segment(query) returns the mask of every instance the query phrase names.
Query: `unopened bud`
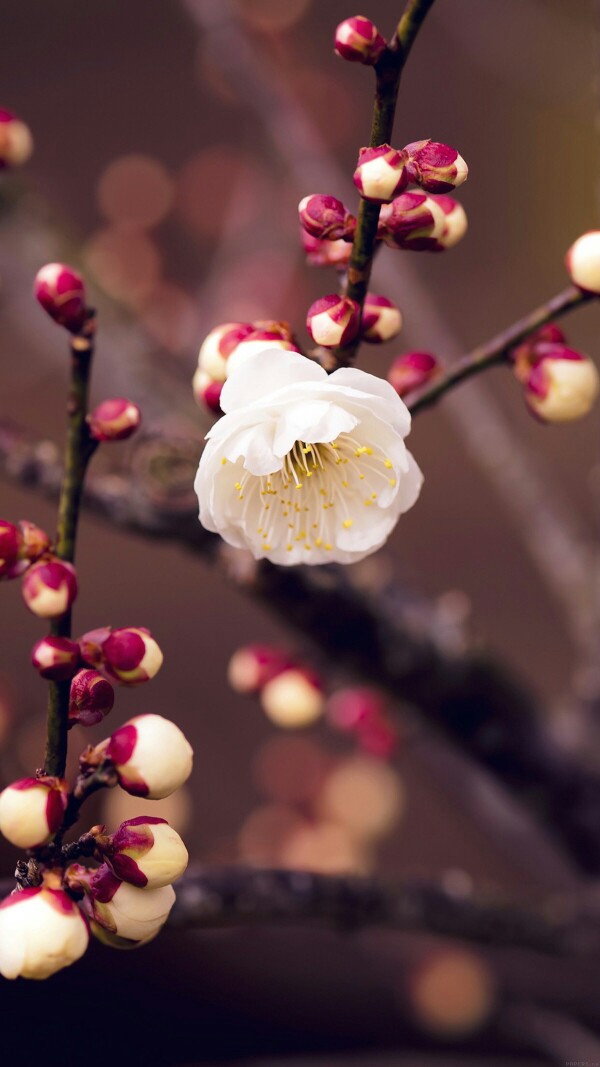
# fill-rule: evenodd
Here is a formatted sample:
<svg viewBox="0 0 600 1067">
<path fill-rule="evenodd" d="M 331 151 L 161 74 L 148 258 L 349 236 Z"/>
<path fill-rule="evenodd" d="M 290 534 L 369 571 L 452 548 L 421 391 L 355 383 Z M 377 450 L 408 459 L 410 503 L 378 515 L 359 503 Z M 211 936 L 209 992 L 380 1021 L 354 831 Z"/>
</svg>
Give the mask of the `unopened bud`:
<svg viewBox="0 0 600 1067">
<path fill-rule="evenodd" d="M 201 407 L 205 407 L 213 413 L 222 414 L 220 403 L 220 398 L 224 382 L 213 379 L 208 373 L 199 366 L 196 370 L 192 380 L 192 385 L 195 401 Z"/>
<path fill-rule="evenodd" d="M 34 563 L 24 575 L 22 585 L 22 594 L 26 605 L 32 613 L 41 618 L 58 618 L 66 613 L 76 599 L 78 589 L 75 569 L 70 563 L 57 559 L 51 559 Z"/>
<path fill-rule="evenodd" d="M 22 536 L 18 527 L 6 520 L 0 519 L 0 578 L 8 578 L 16 576 L 15 571 L 15 567 L 21 554 L 22 548 Z"/>
<path fill-rule="evenodd" d="M 55 322 L 73 333 L 77 333 L 82 327 L 86 313 L 86 298 L 84 281 L 80 275 L 69 266 L 59 263 L 50 263 L 41 268 L 36 275 L 34 286 L 34 295 L 43 308 Z"/>
<path fill-rule="evenodd" d="M 455 149 L 447 145 L 427 139 L 405 145 L 404 150 L 408 157 L 407 167 L 410 179 L 427 192 L 434 193 L 444 193 L 463 184 L 469 174 L 466 162 Z"/>
<path fill-rule="evenodd" d="M 238 693 L 255 693 L 260 691 L 266 683 L 291 665 L 290 658 L 278 648 L 266 645 L 253 644 L 238 649 L 231 658 L 228 668 L 228 681 L 232 688 Z"/>
<path fill-rule="evenodd" d="M 69 709 L 68 715 L 70 724 L 78 723 L 83 726 L 92 726 L 101 721 L 112 709 L 114 705 L 114 691 L 112 685 L 98 671 L 91 669 L 85 669 L 78 672 L 74 677 L 71 683 Z"/>
<path fill-rule="evenodd" d="M 541 343 L 535 347 L 529 374 L 523 382 L 526 404 L 535 416 L 545 422 L 564 422 L 579 419 L 590 411 L 600 391 L 600 378 L 595 364 L 587 357 L 561 344 Z M 521 367 L 519 377 L 523 380 Z"/>
<path fill-rule="evenodd" d="M 152 679 L 158 672 L 163 662 L 163 654 L 158 644 L 147 629 L 140 627 L 114 629 L 102 645 L 102 670 L 122 685 L 137 685 Z"/>
<path fill-rule="evenodd" d="M 292 729 L 312 725 L 324 712 L 324 699 L 321 685 L 316 676 L 305 669 L 291 668 L 280 673 L 264 686 L 260 695 L 261 704 L 268 718 L 278 726 L 288 729 Z"/>
<path fill-rule="evenodd" d="M 103 658 L 102 647 L 111 632 L 111 628 L 107 626 L 98 628 L 94 630 L 86 632 L 78 641 L 81 657 L 84 662 L 94 667 L 99 668 L 103 665 Z"/>
<path fill-rule="evenodd" d="M 182 839 L 165 819 L 144 815 L 122 822 L 104 850 L 105 859 L 115 875 L 123 881 L 140 888 L 154 889 L 169 885 L 182 876 L 188 864 L 188 852 Z"/>
<path fill-rule="evenodd" d="M 443 212 L 445 217 L 443 229 L 441 233 L 434 237 L 430 246 L 431 251 L 442 251 L 450 248 L 457 244 L 464 236 L 468 227 L 468 220 L 464 209 L 460 203 L 449 196 L 440 195 L 433 198 Z"/>
<path fill-rule="evenodd" d="M 31 156 L 33 149 L 33 141 L 31 133 L 27 125 L 9 110 L 0 108 L 0 169 L 7 169 L 23 165 Z"/>
<path fill-rule="evenodd" d="M 32 665 L 40 674 L 44 678 L 55 681 L 63 681 L 73 677 L 77 670 L 80 658 L 78 644 L 67 638 L 53 636 L 49 635 L 36 643 L 32 650 Z"/>
<path fill-rule="evenodd" d="M 439 365 L 436 357 L 428 353 L 418 351 L 406 353 L 397 357 L 392 364 L 388 372 L 388 380 L 401 398 L 427 384 L 439 371 Z"/>
<path fill-rule="evenodd" d="M 0 831 L 6 839 L 18 848 L 27 849 L 36 848 L 48 842 L 61 827 L 67 803 L 68 787 L 66 782 L 57 778 L 48 776 L 37 778 L 26 778 L 13 782 L 0 793 Z"/>
<path fill-rule="evenodd" d="M 600 296 L 600 231 L 589 231 L 580 236 L 568 250 L 565 261 L 567 270 L 573 284 L 585 292 Z"/>
<path fill-rule="evenodd" d="M 51 547 L 51 541 L 47 533 L 35 524 L 27 520 L 20 520 L 18 524 L 22 539 L 21 556 L 26 560 L 30 562 L 34 562 L 47 553 Z"/>
<path fill-rule="evenodd" d="M 0 904 L 0 972 L 7 980 L 19 977 L 33 979 L 44 979 L 75 962 L 85 953 L 89 940 L 88 926 L 76 903 L 61 889 L 44 886 L 30 888 L 12 894 Z"/>
<path fill-rule="evenodd" d="M 204 371 L 216 382 L 225 382 L 227 375 L 226 368 L 228 357 L 240 342 L 254 330 L 254 326 L 249 323 L 233 322 L 235 323 L 226 323 L 216 327 L 208 334 L 201 346 L 198 357 L 198 368 Z"/>
<path fill-rule="evenodd" d="M 101 941 L 114 947 L 133 947 L 147 942 L 154 938 L 164 924 L 175 901 L 175 893 L 172 886 L 140 889 L 118 879 L 106 864 L 88 876 L 84 870 L 81 874 L 85 896 L 80 907 L 89 918 L 92 931 Z M 72 878 L 78 878 L 75 873 Z M 74 870 L 70 868 L 68 874 Z"/>
<path fill-rule="evenodd" d="M 375 65 L 387 47 L 385 40 L 371 20 L 362 16 L 354 16 L 346 19 L 337 26 L 335 34 L 334 44 L 335 52 L 341 57 L 350 62 L 357 62 L 367 65 Z"/>
<path fill-rule="evenodd" d="M 387 144 L 374 147 L 360 148 L 358 164 L 353 176 L 354 183 L 363 199 L 379 203 L 388 203 L 400 194 L 408 183 L 408 175 L 406 167 L 407 157 L 403 151 L 394 149 Z"/>
<path fill-rule="evenodd" d="M 193 756 L 193 750 L 182 732 L 173 722 L 153 713 L 135 717 L 112 734 L 106 752 L 107 757 L 113 762 L 122 788 L 133 795 L 144 796 L 150 799 L 161 799 L 171 794 L 185 782 L 191 773 Z"/>
<path fill-rule="evenodd" d="M 139 407 L 130 400 L 123 398 L 112 398 L 101 402 L 88 417 L 91 436 L 96 440 L 102 442 L 127 439 L 133 435 L 139 427 L 141 422 L 141 412 Z"/>
<path fill-rule="evenodd" d="M 303 230 L 301 234 L 303 247 L 307 257 L 307 263 L 312 266 L 320 267 L 325 266 L 334 266 L 338 268 L 342 268 L 348 265 L 352 252 L 351 244 L 343 240 L 330 241 L 314 238 Z"/>
<path fill-rule="evenodd" d="M 335 294 L 331 294 L 321 298 L 313 303 L 308 311 L 306 325 L 311 337 L 317 344 L 327 348 L 345 344 L 351 342 L 356 336 L 358 332 L 360 319 L 360 312 L 359 305 L 352 299 Z"/>
<path fill-rule="evenodd" d="M 336 240 L 341 239 L 351 240 L 356 226 L 356 218 L 352 215 L 341 201 L 334 197 L 327 195 L 313 194 L 301 199 L 298 210 L 301 225 L 307 233 L 318 239 Z"/>
<path fill-rule="evenodd" d="M 327 702 L 326 711 L 327 718 L 331 725 L 342 731 L 354 732 L 364 727 L 366 723 L 379 716 L 385 707 L 382 698 L 378 692 L 372 689 L 364 687 L 352 687 L 339 690 L 330 696 Z"/>
<path fill-rule="evenodd" d="M 436 199 L 422 192 L 410 191 L 403 194 L 381 210 L 378 234 L 390 247 L 402 249 L 427 250 L 437 250 L 436 242 L 446 227 L 446 215 Z"/>
<path fill-rule="evenodd" d="M 402 324 L 402 315 L 400 311 L 389 299 L 384 296 L 368 293 L 363 308 L 361 327 L 361 335 L 364 341 L 372 343 L 382 343 L 395 337 L 400 331 Z"/>
</svg>

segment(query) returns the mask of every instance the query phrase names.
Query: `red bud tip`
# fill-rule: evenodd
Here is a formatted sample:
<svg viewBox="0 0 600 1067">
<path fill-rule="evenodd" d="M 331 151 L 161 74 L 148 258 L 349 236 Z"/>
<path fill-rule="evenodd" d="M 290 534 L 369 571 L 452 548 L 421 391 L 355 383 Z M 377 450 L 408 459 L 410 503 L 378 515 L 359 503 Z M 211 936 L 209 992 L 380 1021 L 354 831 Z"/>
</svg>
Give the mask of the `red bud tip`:
<svg viewBox="0 0 600 1067">
<path fill-rule="evenodd" d="M 463 184 L 468 175 L 468 169 L 464 160 L 455 149 L 443 144 L 428 139 L 406 145 L 404 151 L 408 157 L 407 169 L 410 179 L 427 192 L 432 193 L 442 193 L 447 192 Z"/>
<path fill-rule="evenodd" d="M 387 46 L 385 40 L 371 20 L 362 16 L 355 16 L 346 19 L 338 25 L 335 34 L 334 44 L 335 52 L 342 58 L 351 62 L 357 62 L 367 65 L 375 65 L 381 57 Z"/>
<path fill-rule="evenodd" d="M 357 336 L 360 320 L 360 311 L 359 306 L 353 299 L 332 294 L 321 298 L 313 303 L 307 313 L 307 328 L 315 343 L 327 348 L 345 344 L 350 342 Z"/>
<path fill-rule="evenodd" d="M 0 578 L 7 578 L 16 577 L 18 571 L 17 564 L 22 552 L 22 535 L 18 527 L 6 520 L 0 520 Z"/>
<path fill-rule="evenodd" d="M 221 414 L 220 397 L 224 383 L 211 378 L 209 374 L 198 366 L 192 381 L 193 394 L 197 404 L 201 407 L 205 407 L 210 411 L 217 414 Z"/>
<path fill-rule="evenodd" d="M 133 435 L 139 427 L 141 422 L 141 412 L 138 406 L 131 401 L 124 398 L 112 398 L 101 402 L 88 417 L 91 436 L 96 440 L 102 442 L 127 439 Z"/>
<path fill-rule="evenodd" d="M 86 313 L 86 299 L 84 282 L 81 276 L 68 265 L 57 263 L 50 263 L 41 268 L 36 275 L 34 286 L 34 295 L 43 308 L 54 321 L 72 333 L 77 333 L 82 327 Z"/>
<path fill-rule="evenodd" d="M 434 377 L 439 371 L 439 365 L 435 356 L 424 352 L 410 352 L 397 357 L 392 364 L 388 372 L 388 380 L 401 398 L 422 387 Z"/>
</svg>

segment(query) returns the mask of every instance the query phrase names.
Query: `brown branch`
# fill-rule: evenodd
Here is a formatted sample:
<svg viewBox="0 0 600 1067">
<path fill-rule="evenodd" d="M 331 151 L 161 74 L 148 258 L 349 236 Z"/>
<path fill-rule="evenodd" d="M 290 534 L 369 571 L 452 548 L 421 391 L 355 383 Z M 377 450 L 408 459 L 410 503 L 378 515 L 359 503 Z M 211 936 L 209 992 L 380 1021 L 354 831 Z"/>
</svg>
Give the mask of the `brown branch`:
<svg viewBox="0 0 600 1067">
<path fill-rule="evenodd" d="M 409 0 L 389 46 L 375 67 L 376 84 L 369 144 L 372 147 L 391 142 L 401 76 L 404 67 L 419 30 L 435 0 Z M 361 314 L 368 287 L 376 245 L 377 230 L 381 205 L 361 198 L 357 219 L 357 224 L 346 279 L 345 294 L 360 305 Z M 337 348 L 331 353 L 328 365 L 332 369 L 349 364 L 355 356 L 360 343 L 360 330 L 355 340 Z"/>
<path fill-rule="evenodd" d="M 435 381 L 407 404 L 413 415 L 437 402 L 448 392 L 459 384 L 493 366 L 506 362 L 512 349 L 545 324 L 558 318 L 593 298 L 592 294 L 585 293 L 573 286 L 569 287 L 485 343 L 479 346 L 448 369 L 444 375 Z"/>
</svg>

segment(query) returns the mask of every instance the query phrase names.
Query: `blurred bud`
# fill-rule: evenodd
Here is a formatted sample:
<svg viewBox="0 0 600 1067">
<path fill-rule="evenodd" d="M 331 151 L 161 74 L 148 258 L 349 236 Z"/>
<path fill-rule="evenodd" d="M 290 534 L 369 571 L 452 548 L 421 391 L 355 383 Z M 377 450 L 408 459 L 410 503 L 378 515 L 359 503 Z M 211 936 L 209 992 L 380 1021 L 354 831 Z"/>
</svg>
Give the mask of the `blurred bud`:
<svg viewBox="0 0 600 1067">
<path fill-rule="evenodd" d="M 357 16 L 346 19 L 338 25 L 335 34 L 334 44 L 335 52 L 341 57 L 351 62 L 358 62 L 368 65 L 375 65 L 387 47 L 385 40 L 371 20 L 362 16 Z"/>
<path fill-rule="evenodd" d="M 36 643 L 32 650 L 32 664 L 42 677 L 54 681 L 64 681 L 73 677 L 77 670 L 80 658 L 79 647 L 77 643 L 67 638 L 57 637 L 49 635 Z"/>
<path fill-rule="evenodd" d="M 73 333 L 77 333 L 82 327 L 86 312 L 86 298 L 84 282 L 81 276 L 69 266 L 59 263 L 50 263 L 41 268 L 36 275 L 34 286 L 34 295 L 43 308 L 55 322 Z"/>
<path fill-rule="evenodd" d="M 137 685 L 152 679 L 158 672 L 163 662 L 163 654 L 155 640 L 147 629 L 139 627 L 113 629 L 101 645 L 102 660 L 101 669 L 113 679 L 123 685 Z"/>
<path fill-rule="evenodd" d="M 208 372 L 198 366 L 192 380 L 192 387 L 195 400 L 200 407 L 205 407 L 212 412 L 218 414 L 222 413 L 220 405 L 220 397 L 224 383 L 211 378 Z"/>
<path fill-rule="evenodd" d="M 299 351 L 297 344 L 287 336 L 282 335 L 281 329 L 255 329 L 237 345 L 231 354 L 228 365 L 228 375 L 235 368 L 240 366 L 249 356 L 272 349 L 284 351 Z"/>
<path fill-rule="evenodd" d="M 386 297 L 379 295 L 367 293 L 363 309 L 361 325 L 361 335 L 364 341 L 371 343 L 382 343 L 395 337 L 400 331 L 402 324 L 402 316 L 400 310 Z"/>
<path fill-rule="evenodd" d="M 545 422 L 564 422 L 579 419 L 590 411 L 600 391 L 600 378 L 596 367 L 591 359 L 561 344 L 543 342 L 536 345 L 529 360 L 529 374 L 525 373 L 523 361 L 515 368 L 517 376 L 524 386 L 524 394 L 527 405 L 534 415 Z"/>
<path fill-rule="evenodd" d="M 77 883 L 77 875 L 81 877 L 81 884 L 85 894 L 81 906 L 90 921 L 92 932 L 103 942 L 114 947 L 130 947 L 147 942 L 154 938 L 164 924 L 175 901 L 175 893 L 172 886 L 140 889 L 118 879 L 106 864 L 90 874 L 79 865 L 75 865 L 66 872 L 70 882 Z"/>
<path fill-rule="evenodd" d="M 382 208 L 378 230 L 378 234 L 391 248 L 422 250 L 436 250 L 436 239 L 442 235 L 446 225 L 445 212 L 435 199 L 421 192 L 410 191 L 396 198 L 389 206 Z"/>
<path fill-rule="evenodd" d="M 440 1036 L 456 1038 L 468 1035 L 480 1028 L 488 1020 L 496 999 L 496 984 L 488 964 L 478 955 L 467 949 L 451 947 L 429 953 L 409 975 L 407 993 L 412 1011 L 423 1028 Z"/>
<path fill-rule="evenodd" d="M 75 569 L 70 563 L 57 559 L 51 559 L 34 563 L 24 575 L 22 585 L 22 594 L 26 605 L 32 613 L 41 618 L 58 618 L 67 612 L 76 598 L 78 589 Z"/>
<path fill-rule="evenodd" d="M 188 852 L 180 836 L 165 819 L 149 816 L 140 816 L 123 822 L 109 841 L 108 847 L 102 849 L 106 860 L 115 875 L 121 880 L 137 887 L 154 889 L 166 886 L 180 878 L 188 864 Z"/>
<path fill-rule="evenodd" d="M 299 216 L 301 225 L 309 235 L 322 240 L 352 239 L 356 225 L 356 218 L 352 215 L 341 201 L 334 197 L 327 195 L 313 194 L 302 199 L 299 205 Z"/>
<path fill-rule="evenodd" d="M 146 714 L 135 717 L 112 734 L 105 754 L 113 762 L 119 778 L 119 783 L 126 792 L 152 799 L 160 799 L 171 794 L 186 781 L 192 771 L 193 750 L 181 730 L 172 722 L 156 714 Z"/>
<path fill-rule="evenodd" d="M 399 778 L 393 769 L 376 759 L 365 755 L 357 755 L 341 761 L 326 779 L 319 801 L 319 811 L 326 817 L 344 826 L 359 837 L 376 838 L 387 835 L 398 822 L 404 807 L 404 792 Z"/>
<path fill-rule="evenodd" d="M 15 568 L 22 551 L 22 536 L 18 527 L 6 520 L 0 519 L 0 578 L 5 578 L 16 577 Z"/>
<path fill-rule="evenodd" d="M 98 671 L 91 669 L 85 669 L 78 672 L 73 679 L 70 687 L 69 720 L 70 724 L 78 723 L 83 726 L 92 726 L 101 721 L 112 709 L 114 705 L 114 691 L 112 685 Z"/>
<path fill-rule="evenodd" d="M 428 139 L 407 144 L 403 150 L 408 156 L 407 170 L 410 180 L 429 193 L 444 193 L 463 184 L 468 176 L 468 165 L 455 149 L 443 144 Z"/>
<path fill-rule="evenodd" d="M 446 195 L 435 196 L 435 201 L 442 210 L 445 217 L 442 232 L 432 239 L 429 250 L 434 251 L 442 251 L 450 248 L 457 244 L 464 236 L 468 227 L 468 220 L 463 207 L 459 202 Z"/>
<path fill-rule="evenodd" d="M 261 704 L 268 718 L 278 726 L 291 729 L 312 725 L 324 712 L 324 699 L 321 685 L 316 676 L 305 669 L 289 668 L 278 674 L 263 686 L 260 696 Z"/>
<path fill-rule="evenodd" d="M 34 562 L 49 551 L 51 547 L 51 542 L 47 533 L 36 525 L 28 520 L 20 520 L 18 524 L 21 536 L 22 543 L 21 548 L 21 554 L 23 558 L 30 562 Z"/>
<path fill-rule="evenodd" d="M 252 644 L 238 649 L 232 656 L 228 666 L 228 681 L 232 688 L 238 693 L 255 693 L 260 691 L 266 683 L 292 665 L 289 657 L 278 648 L 266 645 Z"/>
<path fill-rule="evenodd" d="M 207 336 L 201 346 L 198 357 L 198 368 L 206 372 L 213 381 L 222 382 L 226 380 L 227 374 L 226 366 L 228 357 L 236 347 L 254 328 L 251 323 L 225 323 L 213 329 Z"/>
<path fill-rule="evenodd" d="M 331 294 L 321 298 L 313 303 L 308 311 L 306 325 L 311 337 L 317 344 L 327 348 L 348 343 L 354 339 L 358 333 L 360 318 L 359 305 L 352 299 L 335 294 Z"/>
<path fill-rule="evenodd" d="M 101 402 L 88 417 L 91 436 L 96 440 L 102 442 L 127 439 L 133 435 L 139 427 L 141 422 L 141 412 L 138 406 L 131 401 L 124 398 L 112 398 Z"/>
<path fill-rule="evenodd" d="M 21 166 L 30 158 L 33 150 L 33 139 L 28 126 L 13 113 L 0 107 L 0 170 Z"/>
<path fill-rule="evenodd" d="M 42 886 L 16 892 L 5 899 L 0 906 L 0 972 L 4 978 L 13 979 L 20 977 L 32 979 L 44 979 L 75 962 L 85 953 L 89 940 L 88 927 L 76 903 L 61 889 Z"/>
<path fill-rule="evenodd" d="M 6 839 L 18 848 L 27 849 L 36 848 L 48 842 L 61 827 L 67 803 L 68 787 L 66 782 L 57 778 L 47 776 L 38 778 L 26 778 L 13 782 L 0 793 L 0 831 Z"/>
<path fill-rule="evenodd" d="M 360 726 L 357 732 L 359 745 L 362 751 L 372 756 L 385 760 L 391 759 L 398 745 L 398 734 L 395 726 L 387 716 L 382 715 L 373 718 Z"/>
<path fill-rule="evenodd" d="M 435 356 L 424 352 L 408 352 L 397 357 L 393 362 L 388 372 L 388 380 L 401 398 L 427 384 L 439 371 L 439 365 Z"/>
<path fill-rule="evenodd" d="M 381 715 L 385 708 L 382 696 L 375 690 L 365 687 L 352 687 L 339 690 L 329 697 L 326 708 L 326 715 L 329 722 L 336 729 L 353 732 L 362 728 L 368 722 Z"/>
<path fill-rule="evenodd" d="M 600 231 L 589 231 L 578 238 L 568 251 L 565 260 L 567 271 L 573 284 L 585 292 L 600 296 Z"/>
<path fill-rule="evenodd" d="M 352 245 L 344 240 L 331 241 L 314 238 L 302 229 L 302 244 L 307 257 L 307 263 L 312 266 L 334 266 L 338 268 L 344 268 L 349 262 L 352 251 Z"/>
<path fill-rule="evenodd" d="M 360 148 L 358 164 L 353 176 L 353 181 L 363 199 L 378 203 L 388 203 L 401 193 L 408 183 L 408 174 L 406 168 L 407 158 L 404 152 L 385 144 L 375 147 Z"/>
</svg>

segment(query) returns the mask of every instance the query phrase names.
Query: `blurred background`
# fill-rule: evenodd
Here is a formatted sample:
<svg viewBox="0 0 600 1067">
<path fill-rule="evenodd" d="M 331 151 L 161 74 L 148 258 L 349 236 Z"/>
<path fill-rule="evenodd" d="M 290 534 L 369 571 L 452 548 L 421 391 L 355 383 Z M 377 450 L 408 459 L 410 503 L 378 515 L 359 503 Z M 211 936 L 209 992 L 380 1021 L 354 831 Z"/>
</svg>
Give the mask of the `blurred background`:
<svg viewBox="0 0 600 1067">
<path fill-rule="evenodd" d="M 0 228 L 0 412 L 37 434 L 62 443 L 67 356 L 65 340 L 31 300 L 32 276 L 47 261 L 65 259 L 85 271 L 101 318 L 92 396 L 127 395 L 142 406 L 147 434 L 181 438 L 194 462 L 211 419 L 194 405 L 190 385 L 200 342 L 212 326 L 228 320 L 286 319 L 304 343 L 306 307 L 338 284 L 334 270 L 306 268 L 298 234 L 297 202 L 310 192 L 332 193 L 356 209 L 351 175 L 370 128 L 372 72 L 333 56 L 333 29 L 351 11 L 339 0 L 108 0 L 83 4 L 21 0 L 4 19 L 0 103 L 25 119 L 34 134 L 34 157 L 6 192 Z M 441 879 L 460 894 L 476 886 L 527 898 L 576 886 L 577 876 L 557 849 L 533 845 L 511 803 L 484 776 L 465 768 L 463 758 L 430 737 L 400 737 L 392 760 L 359 750 L 326 719 L 301 733 L 278 732 L 255 700 L 231 691 L 226 668 L 235 649 L 251 640 L 269 641 L 311 656 L 277 620 L 184 550 L 140 540 L 84 516 L 77 559 L 81 590 L 74 623 L 78 632 L 105 624 L 148 626 L 165 652 L 165 666 L 151 686 L 119 693 L 111 727 L 144 710 L 173 717 L 195 745 L 196 767 L 190 786 L 166 803 L 196 862 L 235 861 Z M 1 984 L 7 1055 L 21 1048 L 24 1033 L 12 1021 L 24 1012 L 47 1035 L 59 1002 L 71 1004 L 67 1034 L 51 1046 L 71 1054 L 106 1025 L 107 1043 L 125 1049 L 133 1019 L 144 1062 L 189 1065 L 223 1062 L 341 1064 L 532 1064 L 600 1058 L 599 966 L 539 960 L 534 954 L 479 951 L 399 934 L 232 930 L 218 933 L 167 932 L 147 950 L 120 956 L 95 946 L 82 963 L 41 986 Z M 471 224 L 465 241 L 442 256 L 381 251 L 371 288 L 391 298 L 404 313 L 404 332 L 388 346 L 363 348 L 358 365 L 381 375 L 397 353 L 418 347 L 451 361 L 566 286 L 563 255 L 576 236 L 600 222 L 600 10 L 593 0 L 506 0 L 498 6 L 471 0 L 438 0 L 418 40 L 402 81 L 394 144 L 430 137 L 457 147 L 470 166 L 469 182 L 458 194 Z M 486 648 L 536 687 L 556 738 L 598 770 L 600 752 L 588 728 L 600 695 L 600 571 L 598 551 L 600 444 L 597 413 L 567 427 L 541 427 L 528 414 L 513 376 L 499 368 L 416 419 L 410 445 L 426 476 L 420 505 L 403 518 L 384 556 L 362 566 L 362 581 L 376 590 L 393 577 L 411 593 L 417 620 L 458 656 L 466 647 Z M 2 587 L 0 622 L 0 767 L 4 781 L 32 772 L 43 756 L 45 685 L 27 666 L 40 625 L 22 606 L 17 582 Z M 54 508 L 42 499 L 2 483 L 1 515 L 54 529 Z M 598 359 L 598 309 L 592 303 L 565 321 L 568 342 Z M 128 465 L 143 478 L 144 446 L 127 445 L 99 458 L 99 470 Z M 89 814 L 111 824 L 140 810 L 115 792 Z M 390 35 L 402 5 L 373 0 L 363 13 Z M 10 874 L 17 855 L 1 845 L 2 873 Z M 75 730 L 70 744 L 74 756 L 90 737 Z M 186 483 L 179 505 L 191 503 Z"/>
</svg>

